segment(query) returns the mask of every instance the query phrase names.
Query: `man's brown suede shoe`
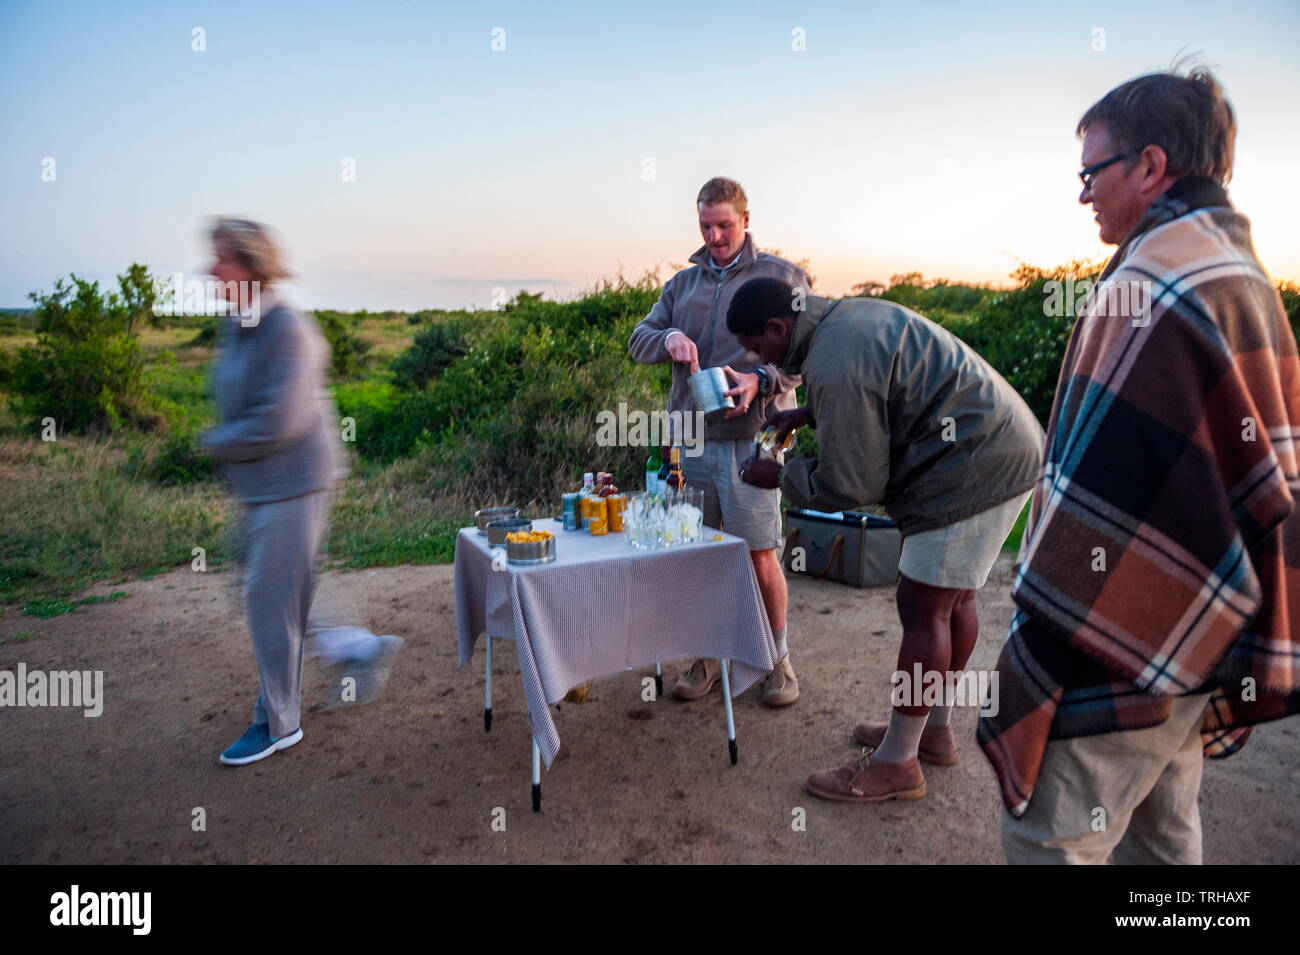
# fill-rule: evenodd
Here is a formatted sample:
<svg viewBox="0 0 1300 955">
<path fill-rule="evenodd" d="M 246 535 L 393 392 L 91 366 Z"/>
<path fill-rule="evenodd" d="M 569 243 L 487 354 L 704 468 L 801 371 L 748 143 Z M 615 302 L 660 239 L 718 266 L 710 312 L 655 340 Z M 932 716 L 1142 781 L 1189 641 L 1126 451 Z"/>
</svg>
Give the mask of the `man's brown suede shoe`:
<svg viewBox="0 0 1300 955">
<path fill-rule="evenodd" d="M 673 689 L 673 696 L 682 700 L 696 700 L 708 694 L 721 680 L 721 662 L 716 659 L 698 658 L 692 665 L 678 680 Z"/>
<path fill-rule="evenodd" d="M 909 800 L 921 798 L 926 795 L 926 783 L 917 758 L 901 763 L 885 763 L 864 759 L 834 769 L 816 772 L 809 776 L 806 785 L 807 790 L 814 795 L 831 800 L 860 803 L 885 801 L 892 799 Z"/>
<path fill-rule="evenodd" d="M 788 654 L 775 664 L 774 668 L 764 680 L 761 701 L 769 706 L 780 707 L 789 705 L 798 700 L 800 694 L 798 682 L 793 671 Z"/>
<path fill-rule="evenodd" d="M 949 726 L 926 726 L 922 733 L 918 754 L 919 759 L 924 762 L 944 766 L 954 765 L 958 762 L 959 748 Z M 865 722 L 857 725 L 852 733 L 854 741 L 873 750 L 878 749 L 883 741 L 888 727 L 888 723 L 877 723 Z"/>
</svg>

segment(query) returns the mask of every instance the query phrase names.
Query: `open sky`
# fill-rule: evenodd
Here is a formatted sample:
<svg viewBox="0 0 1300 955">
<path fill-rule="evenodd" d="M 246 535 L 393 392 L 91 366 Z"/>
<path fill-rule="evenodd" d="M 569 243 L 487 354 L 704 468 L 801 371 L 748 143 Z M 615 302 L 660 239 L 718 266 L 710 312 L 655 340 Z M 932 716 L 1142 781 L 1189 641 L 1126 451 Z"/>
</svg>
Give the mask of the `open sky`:
<svg viewBox="0 0 1300 955">
<path fill-rule="evenodd" d="M 605 276 L 681 264 L 700 244 L 693 198 L 714 174 L 740 179 L 750 196 L 752 231 L 760 246 L 810 261 L 821 293 L 843 294 L 856 282 L 913 270 L 957 280 L 1002 283 L 1020 260 L 1043 266 L 1106 255 L 1088 208 L 1078 205 L 1078 116 L 1112 86 L 1192 52 L 1217 73 L 1237 113 L 1239 129 L 1231 197 L 1252 220 L 1259 258 L 1276 279 L 1300 280 L 1300 121 L 1300 4 L 1292 0 L 1059 4 L 1004 2 L 479 3 L 387 2 L 0 2 L 0 306 L 14 307 L 67 273 L 108 280 L 137 260 L 159 273 L 200 277 L 211 260 L 201 229 L 210 214 L 238 214 L 272 224 L 288 250 L 297 299 L 306 306 L 379 309 L 489 305 L 496 287 L 570 296 Z"/>
</svg>

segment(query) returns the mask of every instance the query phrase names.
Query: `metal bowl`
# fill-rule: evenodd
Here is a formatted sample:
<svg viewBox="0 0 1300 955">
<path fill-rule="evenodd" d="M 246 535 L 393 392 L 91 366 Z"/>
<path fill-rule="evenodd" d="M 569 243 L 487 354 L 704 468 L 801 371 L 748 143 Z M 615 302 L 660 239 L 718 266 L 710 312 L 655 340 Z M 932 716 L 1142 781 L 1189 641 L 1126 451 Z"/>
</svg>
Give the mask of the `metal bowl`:
<svg viewBox="0 0 1300 955">
<path fill-rule="evenodd" d="M 508 518 L 510 519 L 495 520 L 488 524 L 486 531 L 490 547 L 503 546 L 507 544 L 507 534 L 522 531 L 529 531 L 533 528 L 531 520 L 519 518 Z"/>
<path fill-rule="evenodd" d="M 544 541 L 523 543 L 511 541 L 506 541 L 507 558 L 510 563 L 519 564 L 541 564 L 556 560 L 556 539 L 554 535 Z"/>
<path fill-rule="evenodd" d="M 520 508 L 516 507 L 493 507 L 480 509 L 474 513 L 475 523 L 479 534 L 483 535 L 487 534 L 487 524 L 497 520 L 519 518 Z"/>
</svg>

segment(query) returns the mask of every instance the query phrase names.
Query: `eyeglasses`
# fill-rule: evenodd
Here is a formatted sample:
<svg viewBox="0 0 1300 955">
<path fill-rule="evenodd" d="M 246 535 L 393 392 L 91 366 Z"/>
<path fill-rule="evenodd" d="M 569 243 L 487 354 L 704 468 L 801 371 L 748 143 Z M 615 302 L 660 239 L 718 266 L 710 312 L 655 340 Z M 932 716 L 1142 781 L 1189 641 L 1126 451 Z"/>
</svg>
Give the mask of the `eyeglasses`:
<svg viewBox="0 0 1300 955">
<path fill-rule="evenodd" d="M 1094 177 L 1102 170 L 1115 163 L 1137 154 L 1139 150 L 1130 150 L 1083 168 L 1078 175 L 1086 191 L 1091 191 Z"/>
</svg>

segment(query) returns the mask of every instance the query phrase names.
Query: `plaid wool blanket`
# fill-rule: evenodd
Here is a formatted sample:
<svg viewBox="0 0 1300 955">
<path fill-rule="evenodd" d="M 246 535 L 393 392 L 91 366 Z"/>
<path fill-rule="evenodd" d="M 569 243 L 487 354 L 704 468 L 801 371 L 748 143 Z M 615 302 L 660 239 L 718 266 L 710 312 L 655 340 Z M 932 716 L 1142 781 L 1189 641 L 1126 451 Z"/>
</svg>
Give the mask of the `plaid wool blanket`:
<svg viewBox="0 0 1300 955">
<path fill-rule="evenodd" d="M 1187 179 L 1156 201 L 1107 265 L 1080 313 L 1067 348 L 1012 596 L 1017 607 L 998 665 L 997 715 L 979 719 L 978 740 L 999 777 L 1004 803 L 1016 818 L 1028 807 L 1047 741 L 1153 726 L 1168 719 L 1171 697 L 1214 690 L 1202 729 L 1206 756 L 1227 756 L 1244 745 L 1250 726 L 1300 711 L 1300 519 L 1296 445 L 1300 414 L 1300 360 L 1280 297 L 1253 252 L 1248 220 L 1233 209 L 1223 188 L 1209 179 Z"/>
</svg>

